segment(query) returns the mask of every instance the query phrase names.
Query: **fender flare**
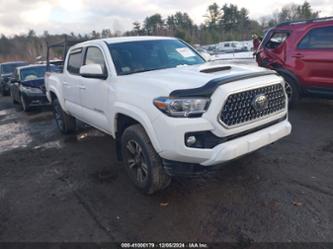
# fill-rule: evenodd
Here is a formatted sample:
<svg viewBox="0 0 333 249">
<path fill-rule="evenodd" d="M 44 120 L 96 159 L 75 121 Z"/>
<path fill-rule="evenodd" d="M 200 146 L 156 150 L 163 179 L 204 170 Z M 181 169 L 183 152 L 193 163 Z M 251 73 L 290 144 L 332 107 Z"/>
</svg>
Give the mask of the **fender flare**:
<svg viewBox="0 0 333 249">
<path fill-rule="evenodd" d="M 113 137 L 116 138 L 117 126 L 117 115 L 120 114 L 127 116 L 135 120 L 141 125 L 142 125 L 150 140 L 156 152 L 159 153 L 161 152 L 161 148 L 154 130 L 151 120 L 145 112 L 141 109 L 135 106 L 129 104 L 123 103 L 117 102 L 119 103 L 115 103 L 114 108 L 113 127 L 114 127 L 113 132 Z"/>
<path fill-rule="evenodd" d="M 67 112 L 67 108 L 66 110 L 64 103 L 64 99 L 60 98 L 61 95 L 60 94 L 56 88 L 52 86 L 51 86 L 49 90 L 47 92 L 47 97 L 50 102 L 51 103 L 52 103 L 52 99 L 51 94 L 52 93 L 55 95 L 59 102 L 61 106 L 62 110 L 65 110 L 63 111 Z"/>
</svg>

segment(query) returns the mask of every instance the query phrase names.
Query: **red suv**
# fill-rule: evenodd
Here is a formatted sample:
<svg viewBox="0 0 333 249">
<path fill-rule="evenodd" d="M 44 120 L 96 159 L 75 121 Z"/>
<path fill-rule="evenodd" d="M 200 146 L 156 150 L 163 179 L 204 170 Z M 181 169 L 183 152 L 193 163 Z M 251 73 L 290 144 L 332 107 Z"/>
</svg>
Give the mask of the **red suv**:
<svg viewBox="0 0 333 249">
<path fill-rule="evenodd" d="M 266 67 L 277 71 L 286 80 L 286 89 L 289 99 L 290 106 L 294 106 L 301 96 L 317 96 L 329 98 L 333 98 L 333 17 L 322 18 L 304 21 L 288 22 L 280 24 L 274 27 L 267 32 L 257 52 L 256 58 L 259 66 Z"/>
</svg>

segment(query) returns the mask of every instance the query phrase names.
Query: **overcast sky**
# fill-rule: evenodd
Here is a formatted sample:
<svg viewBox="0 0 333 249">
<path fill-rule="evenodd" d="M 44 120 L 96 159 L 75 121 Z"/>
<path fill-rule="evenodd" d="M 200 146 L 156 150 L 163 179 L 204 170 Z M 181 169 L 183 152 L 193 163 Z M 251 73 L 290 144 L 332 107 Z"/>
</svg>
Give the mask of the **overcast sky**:
<svg viewBox="0 0 333 249">
<path fill-rule="evenodd" d="M 0 32 L 9 35 L 21 33 L 27 33 L 29 29 L 34 29 L 39 35 L 46 29 L 51 33 L 62 33 L 66 32 L 83 33 L 89 33 L 93 30 L 100 31 L 105 28 L 109 28 L 113 31 L 123 31 L 131 29 L 133 21 L 138 21 L 142 22 L 145 17 L 157 13 L 161 13 L 164 17 L 177 11 L 187 12 L 193 20 L 197 23 L 203 22 L 205 13 L 209 4 L 216 2 L 221 6 L 225 3 L 232 3 L 248 9 L 250 13 L 250 17 L 258 19 L 271 13 L 277 10 L 282 6 L 291 2 L 290 0 L 234 0 L 230 1 L 210 0 L 0 0 Z M 333 16 L 333 7 L 332 0 L 310 0 L 313 9 L 319 11 L 321 16 Z M 293 2 L 298 4 L 303 2 L 303 0 L 294 0 Z"/>
</svg>

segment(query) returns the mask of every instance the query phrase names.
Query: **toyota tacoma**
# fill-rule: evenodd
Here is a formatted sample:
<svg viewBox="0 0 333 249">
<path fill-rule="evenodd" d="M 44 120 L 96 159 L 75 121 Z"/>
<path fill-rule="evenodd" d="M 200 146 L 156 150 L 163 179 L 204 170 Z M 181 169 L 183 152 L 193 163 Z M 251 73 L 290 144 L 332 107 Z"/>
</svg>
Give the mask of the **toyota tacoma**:
<svg viewBox="0 0 333 249">
<path fill-rule="evenodd" d="M 118 158 L 123 161 L 130 178 L 137 187 L 146 193 L 151 194 L 167 187 L 170 182 L 171 176 L 181 174 L 194 174 L 240 157 L 287 136 L 291 131 L 291 126 L 288 121 L 287 110 L 288 103 L 284 85 L 284 80 L 273 71 L 253 66 L 222 65 L 215 62 L 208 62 L 191 46 L 179 39 L 163 37 L 123 37 L 88 41 L 74 45 L 69 50 L 65 59 L 63 73 L 47 73 L 45 80 L 48 100 L 53 104 L 56 123 L 61 132 L 66 134 L 74 131 L 76 127 L 76 118 L 110 135 L 115 139 Z"/>
</svg>

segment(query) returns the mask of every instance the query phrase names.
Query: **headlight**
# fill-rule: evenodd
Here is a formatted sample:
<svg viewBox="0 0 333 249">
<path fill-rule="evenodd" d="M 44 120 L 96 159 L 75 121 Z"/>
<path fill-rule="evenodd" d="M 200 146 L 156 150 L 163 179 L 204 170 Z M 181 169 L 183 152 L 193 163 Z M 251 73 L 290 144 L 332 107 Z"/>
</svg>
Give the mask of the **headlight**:
<svg viewBox="0 0 333 249">
<path fill-rule="evenodd" d="M 154 99 L 153 103 L 159 110 L 168 115 L 174 117 L 200 117 L 207 109 L 209 105 L 210 101 L 210 99 L 204 98 L 176 98 L 160 97 L 155 99 Z"/>
<path fill-rule="evenodd" d="M 23 92 L 28 93 L 42 93 L 42 90 L 41 89 L 32 87 L 20 86 L 20 90 Z"/>
</svg>

